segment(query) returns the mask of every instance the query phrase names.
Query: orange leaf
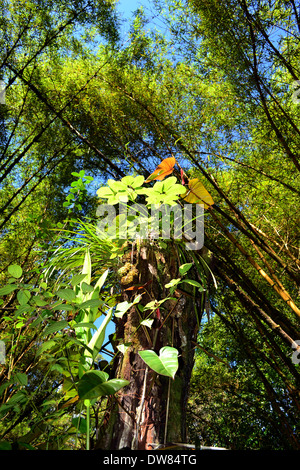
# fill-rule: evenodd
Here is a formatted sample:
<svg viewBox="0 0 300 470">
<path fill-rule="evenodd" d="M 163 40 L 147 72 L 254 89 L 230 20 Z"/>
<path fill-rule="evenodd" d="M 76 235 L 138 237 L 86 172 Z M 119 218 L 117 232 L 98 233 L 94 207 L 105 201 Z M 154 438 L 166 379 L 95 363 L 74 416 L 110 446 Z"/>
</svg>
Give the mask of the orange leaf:
<svg viewBox="0 0 300 470">
<path fill-rule="evenodd" d="M 187 191 L 183 197 L 183 198 L 186 202 L 203 204 L 204 208 L 208 208 L 210 206 L 214 204 L 214 202 L 211 196 L 202 183 L 196 178 L 193 179 L 188 182 L 188 187 Z"/>
<path fill-rule="evenodd" d="M 146 183 L 155 180 L 162 180 L 167 176 L 172 173 L 175 165 L 176 161 L 175 157 L 170 157 L 165 159 L 159 164 L 155 170 L 149 177 L 145 182 Z"/>
<path fill-rule="evenodd" d="M 152 280 L 149 280 L 149 281 L 144 284 L 145 285 L 141 285 L 137 286 L 139 285 L 134 286 L 124 289 L 126 291 L 133 291 L 138 290 L 145 289 L 145 287 L 152 283 Z"/>
</svg>

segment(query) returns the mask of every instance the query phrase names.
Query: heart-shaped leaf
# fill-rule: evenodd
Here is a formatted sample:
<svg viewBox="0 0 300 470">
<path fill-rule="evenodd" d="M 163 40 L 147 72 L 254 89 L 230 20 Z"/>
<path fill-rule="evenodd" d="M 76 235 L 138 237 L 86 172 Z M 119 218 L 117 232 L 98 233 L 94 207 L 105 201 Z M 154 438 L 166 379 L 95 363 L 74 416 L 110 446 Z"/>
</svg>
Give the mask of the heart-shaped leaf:
<svg viewBox="0 0 300 470">
<path fill-rule="evenodd" d="M 175 157 L 171 157 L 165 159 L 159 164 L 155 170 L 149 177 L 145 182 L 146 183 L 147 183 L 154 180 L 162 180 L 167 176 L 172 173 L 175 165 L 176 161 Z"/>
<path fill-rule="evenodd" d="M 204 208 L 208 208 L 210 206 L 214 204 L 214 202 L 211 196 L 202 183 L 196 178 L 189 180 L 188 187 L 186 191 L 186 195 L 182 197 L 186 202 L 203 204 Z"/>
<path fill-rule="evenodd" d="M 139 351 L 139 354 L 145 363 L 153 370 L 159 374 L 162 375 L 174 378 L 178 367 L 178 352 L 176 348 L 166 346 L 161 348 L 159 352 L 159 357 L 153 350 L 149 350 Z"/>
</svg>

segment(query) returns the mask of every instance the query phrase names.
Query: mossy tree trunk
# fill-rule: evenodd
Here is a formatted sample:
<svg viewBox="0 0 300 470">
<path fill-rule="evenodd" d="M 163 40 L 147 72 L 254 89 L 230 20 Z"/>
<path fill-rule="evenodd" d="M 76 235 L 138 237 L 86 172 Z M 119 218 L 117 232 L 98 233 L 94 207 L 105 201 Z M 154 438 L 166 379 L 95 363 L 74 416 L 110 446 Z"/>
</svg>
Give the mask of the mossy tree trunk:
<svg viewBox="0 0 300 470">
<path fill-rule="evenodd" d="M 177 291 L 151 315 L 153 322 L 151 329 L 140 325 L 142 319 L 150 314 L 148 309 L 142 314 L 135 305 L 122 318 L 117 320 L 116 329 L 117 344 L 126 343 L 130 345 L 124 354 L 118 354 L 115 358 L 113 365 L 115 376 L 131 381 L 129 385 L 118 393 L 117 402 L 113 396 L 110 400 L 111 406 L 99 431 L 99 437 L 96 448 L 113 450 L 125 448 L 151 450 L 164 443 L 177 442 L 186 442 L 186 407 L 190 381 L 194 359 L 194 349 L 197 333 L 197 313 L 200 317 L 202 301 L 200 297 L 196 298 L 190 291 Z M 124 290 L 123 299 L 132 299 L 136 292 L 125 289 L 135 284 L 148 284 L 142 292 L 141 304 L 146 305 L 149 301 L 165 299 L 168 295 L 165 285 L 172 279 L 179 277 L 179 258 L 175 245 L 164 252 L 149 243 L 141 247 L 134 257 L 130 272 L 120 280 Z M 157 354 L 163 346 L 174 346 L 179 352 L 179 367 L 174 380 L 156 373 L 149 369 L 139 355 L 139 350 L 154 349 Z"/>
</svg>

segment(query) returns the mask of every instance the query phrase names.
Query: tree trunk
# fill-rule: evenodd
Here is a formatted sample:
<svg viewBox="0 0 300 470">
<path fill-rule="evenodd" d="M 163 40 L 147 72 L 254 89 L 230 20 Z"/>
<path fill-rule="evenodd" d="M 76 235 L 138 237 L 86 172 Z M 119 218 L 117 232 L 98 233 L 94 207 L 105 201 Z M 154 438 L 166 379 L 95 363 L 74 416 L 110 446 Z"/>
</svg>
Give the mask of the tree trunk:
<svg viewBox="0 0 300 470">
<path fill-rule="evenodd" d="M 145 326 L 140 326 L 141 320 L 149 316 L 150 310 L 145 310 L 142 314 L 135 305 L 121 319 L 117 319 L 116 330 L 117 344 L 130 343 L 129 347 L 124 354 L 119 354 L 114 358 L 113 366 L 115 377 L 129 380 L 130 384 L 119 392 L 116 403 L 115 396 L 110 399 L 111 406 L 99 431 L 99 437 L 96 448 L 113 450 L 124 448 L 150 450 L 165 443 L 176 442 L 186 442 L 186 407 L 190 380 L 194 359 L 193 341 L 196 341 L 197 331 L 197 308 L 200 312 L 201 298 L 195 298 L 190 292 L 177 290 L 171 297 L 152 313 L 153 323 L 151 329 Z M 120 280 L 124 289 L 123 298 L 131 301 L 136 291 L 124 290 L 135 283 L 146 285 L 144 289 L 137 292 L 143 293 L 141 303 L 144 307 L 149 301 L 165 299 L 168 295 L 164 286 L 172 279 L 178 278 L 178 254 L 174 246 L 164 253 L 149 243 L 141 247 L 134 260 L 129 273 Z M 139 350 L 152 349 L 158 354 L 160 349 L 166 345 L 175 347 L 179 352 L 179 367 L 174 380 L 157 374 L 148 367 L 138 354 Z"/>
</svg>

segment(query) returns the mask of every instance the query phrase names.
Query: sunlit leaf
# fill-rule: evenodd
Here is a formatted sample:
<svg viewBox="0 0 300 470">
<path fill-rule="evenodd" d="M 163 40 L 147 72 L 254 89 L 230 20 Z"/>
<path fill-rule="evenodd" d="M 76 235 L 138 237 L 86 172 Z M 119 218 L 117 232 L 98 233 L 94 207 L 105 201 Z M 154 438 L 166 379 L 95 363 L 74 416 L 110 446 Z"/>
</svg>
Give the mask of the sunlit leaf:
<svg viewBox="0 0 300 470">
<path fill-rule="evenodd" d="M 91 356 L 94 358 L 96 357 L 102 346 L 105 337 L 105 333 L 107 325 L 108 325 L 111 320 L 112 316 L 112 309 L 110 309 L 99 328 L 94 334 L 92 338 L 87 346 L 92 352 L 92 356 L 88 353 L 86 353 L 87 356 Z"/>
<path fill-rule="evenodd" d="M 146 183 L 147 183 L 154 180 L 162 180 L 167 176 L 172 173 L 175 165 L 176 161 L 175 157 L 170 157 L 166 159 L 165 159 L 159 164 L 155 170 L 148 178 L 145 182 Z"/>
<path fill-rule="evenodd" d="M 188 182 L 188 188 L 186 191 L 186 195 L 182 197 L 186 202 L 203 204 L 204 208 L 208 208 L 210 206 L 214 204 L 214 202 L 211 196 L 202 183 L 196 178 L 193 179 Z"/>
<path fill-rule="evenodd" d="M 139 354 L 145 363 L 153 370 L 159 374 L 162 375 L 174 378 L 175 375 L 178 368 L 178 352 L 176 348 L 166 346 L 161 348 L 159 352 L 159 357 L 153 350 L 149 350 L 139 351 Z"/>
<path fill-rule="evenodd" d="M 129 347 L 130 347 L 131 343 L 125 343 L 123 344 L 117 345 L 117 349 L 123 354 L 125 354 L 125 353 Z"/>
<path fill-rule="evenodd" d="M 116 307 L 115 313 L 115 317 L 120 318 L 124 317 L 123 316 L 130 307 L 132 307 L 133 303 L 126 301 L 119 303 Z"/>
<path fill-rule="evenodd" d="M 79 284 L 84 280 L 82 279 L 85 279 L 87 275 L 85 274 L 76 274 L 78 275 L 74 275 L 71 280 L 71 285 L 74 286 L 78 285 Z"/>
<path fill-rule="evenodd" d="M 146 320 L 142 320 L 141 325 L 145 326 L 149 328 L 151 328 L 154 321 L 154 319 L 144 319 Z"/>
<path fill-rule="evenodd" d="M 8 270 L 9 274 L 15 278 L 20 278 L 22 275 L 22 268 L 18 265 L 10 265 L 8 268 Z"/>
</svg>

